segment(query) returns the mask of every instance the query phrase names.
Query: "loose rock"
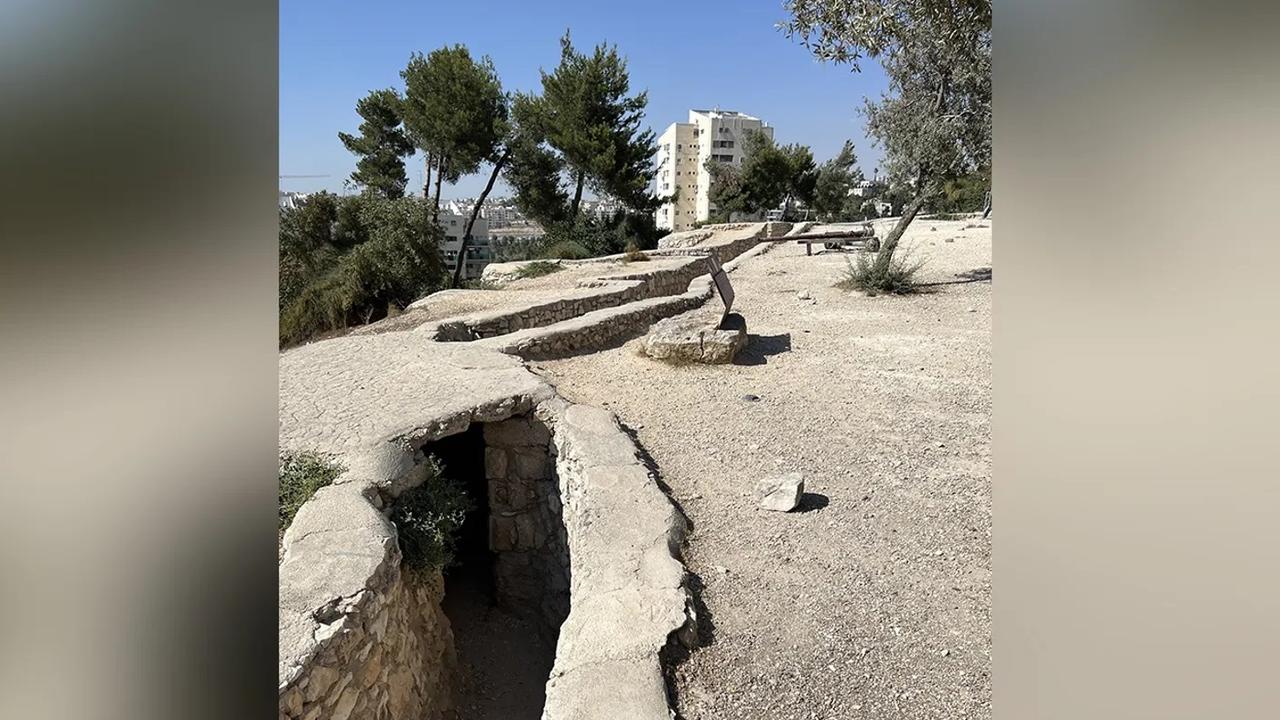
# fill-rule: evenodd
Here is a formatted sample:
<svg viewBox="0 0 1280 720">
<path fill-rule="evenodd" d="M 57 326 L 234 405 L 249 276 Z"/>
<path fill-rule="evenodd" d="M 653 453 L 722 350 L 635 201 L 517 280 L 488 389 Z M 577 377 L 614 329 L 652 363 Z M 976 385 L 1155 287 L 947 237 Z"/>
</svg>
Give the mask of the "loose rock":
<svg viewBox="0 0 1280 720">
<path fill-rule="evenodd" d="M 791 472 L 784 475 L 766 478 L 757 483 L 755 494 L 763 509 L 781 512 L 788 512 L 797 506 L 804 491 L 804 482 L 801 472 Z"/>
</svg>

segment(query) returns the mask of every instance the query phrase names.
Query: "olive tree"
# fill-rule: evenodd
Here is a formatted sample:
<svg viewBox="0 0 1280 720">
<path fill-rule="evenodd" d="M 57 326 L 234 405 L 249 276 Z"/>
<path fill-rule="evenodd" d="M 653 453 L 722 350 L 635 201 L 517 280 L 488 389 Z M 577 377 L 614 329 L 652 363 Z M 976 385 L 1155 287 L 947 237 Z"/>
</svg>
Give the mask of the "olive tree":
<svg viewBox="0 0 1280 720">
<path fill-rule="evenodd" d="M 944 183 L 991 162 L 991 0 L 787 0 L 785 6 L 791 17 L 780 26 L 789 36 L 800 40 L 820 60 L 848 64 L 857 72 L 863 59 L 879 60 L 889 79 L 889 93 L 877 100 L 864 100 L 868 132 L 884 147 L 890 178 L 911 188 L 912 198 L 907 204 L 899 221 L 883 242 L 874 265 L 881 270 L 888 269 L 900 238 L 925 203 L 940 192 Z"/>
</svg>

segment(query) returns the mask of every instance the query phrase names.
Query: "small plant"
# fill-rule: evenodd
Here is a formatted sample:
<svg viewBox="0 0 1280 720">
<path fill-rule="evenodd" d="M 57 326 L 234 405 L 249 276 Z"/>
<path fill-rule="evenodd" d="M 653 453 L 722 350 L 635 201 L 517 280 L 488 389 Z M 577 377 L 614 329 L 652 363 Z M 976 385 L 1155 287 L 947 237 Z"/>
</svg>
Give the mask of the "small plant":
<svg viewBox="0 0 1280 720">
<path fill-rule="evenodd" d="M 637 244 L 632 241 L 627 244 L 622 262 L 637 262 L 648 261 L 651 259 L 646 253 L 641 250 Z"/>
<path fill-rule="evenodd" d="M 540 253 L 543 258 L 554 259 L 585 259 L 593 257 L 593 253 L 583 243 L 570 239 L 565 239 L 550 243 Z"/>
<path fill-rule="evenodd" d="M 923 265 L 921 261 L 912 261 L 907 252 L 898 252 L 886 263 L 878 262 L 877 257 L 869 254 L 859 254 L 855 263 L 846 259 L 847 268 L 842 280 L 837 283 L 837 287 L 862 291 L 871 296 L 882 294 L 906 294 L 915 292 L 917 288 L 913 278 Z"/>
<path fill-rule="evenodd" d="M 430 457 L 426 480 L 419 485 L 407 490 L 400 495 L 390 514 L 390 518 L 396 527 L 405 564 L 413 570 L 434 570 L 453 565 L 458 532 L 473 505 L 460 483 L 442 475 L 439 464 Z"/>
<path fill-rule="evenodd" d="M 280 454 L 279 475 L 279 530 L 281 534 L 290 525 L 299 508 L 320 488 L 330 485 L 345 469 L 323 454 L 312 452 L 287 453 Z"/>
<path fill-rule="evenodd" d="M 461 288 L 471 290 L 500 290 L 501 286 L 494 283 L 483 278 L 467 279 L 461 283 Z"/>
<path fill-rule="evenodd" d="M 558 271 L 564 268 L 562 264 L 545 260 L 536 260 L 528 263 L 520 267 L 515 276 L 520 279 L 541 277 Z"/>
</svg>

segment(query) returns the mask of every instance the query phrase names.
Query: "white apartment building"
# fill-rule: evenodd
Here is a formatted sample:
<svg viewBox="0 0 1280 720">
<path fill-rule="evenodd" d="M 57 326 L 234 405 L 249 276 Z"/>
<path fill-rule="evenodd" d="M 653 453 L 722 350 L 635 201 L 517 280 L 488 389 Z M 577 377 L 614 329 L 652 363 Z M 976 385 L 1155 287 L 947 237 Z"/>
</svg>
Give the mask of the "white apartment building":
<svg viewBox="0 0 1280 720">
<path fill-rule="evenodd" d="M 466 260 L 462 278 L 466 280 L 479 278 L 485 266 L 494 260 L 488 234 L 488 222 L 478 216 L 472 229 L 472 238 L 468 244 Z M 444 241 L 441 249 L 446 267 L 450 272 L 454 269 L 469 215 L 441 211 L 439 218 L 439 222 L 444 232 Z"/>
<path fill-rule="evenodd" d="M 658 151 L 655 158 L 656 172 L 656 195 L 666 198 L 678 193 L 674 202 L 665 203 L 656 211 L 656 225 L 676 231 L 688 229 L 696 222 L 708 220 L 712 209 L 709 198 L 710 175 L 705 166 L 708 160 L 741 165 L 745 133 L 752 130 L 759 131 L 772 139 L 774 129 L 758 118 L 734 111 L 717 110 L 690 110 L 688 123 L 672 123 L 658 139 Z"/>
</svg>

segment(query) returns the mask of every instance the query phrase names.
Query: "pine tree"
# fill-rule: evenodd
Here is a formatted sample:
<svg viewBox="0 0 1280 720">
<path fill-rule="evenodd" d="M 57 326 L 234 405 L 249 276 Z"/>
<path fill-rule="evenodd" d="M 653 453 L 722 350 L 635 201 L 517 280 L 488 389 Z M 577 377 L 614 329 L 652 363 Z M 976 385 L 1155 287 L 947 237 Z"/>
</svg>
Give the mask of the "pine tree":
<svg viewBox="0 0 1280 720">
<path fill-rule="evenodd" d="M 356 170 L 351 176 L 352 182 L 376 192 L 389 199 L 403 197 L 407 182 L 403 157 L 412 153 L 413 148 L 402 127 L 402 99 L 394 89 L 374 90 L 357 102 L 356 111 L 363 119 L 357 137 L 340 131 L 339 138 L 349 151 L 359 156 Z"/>
<path fill-rule="evenodd" d="M 814 191 L 813 208 L 820 219 L 831 220 L 847 219 L 850 214 L 850 191 L 863 179 L 861 171 L 856 168 L 856 155 L 851 141 L 846 141 L 838 155 L 825 163 L 819 168 Z M 862 199 L 856 198 L 859 205 Z"/>
<path fill-rule="evenodd" d="M 452 286 L 460 284 L 473 227 L 483 204 L 511 155 L 508 100 L 491 60 L 486 55 L 476 62 L 464 45 L 436 49 L 424 58 L 420 53 L 412 56 L 402 75 L 406 81 L 407 93 L 405 120 L 415 142 L 435 164 L 435 195 L 432 205 L 431 223 L 438 222 L 441 185 L 446 178 L 452 185 L 463 176 L 477 172 L 485 162 L 492 164 L 489 180 L 468 217 L 453 273 Z"/>
<path fill-rule="evenodd" d="M 609 195 L 636 212 L 652 212 L 658 203 L 649 191 L 653 178 L 652 157 L 656 151 L 656 139 L 652 130 L 641 130 L 640 126 L 647 100 L 646 91 L 629 97 L 630 84 L 625 61 L 619 56 L 616 47 L 598 44 L 590 56 L 575 51 L 568 32 L 561 40 L 561 62 L 552 73 L 541 72 L 543 95 L 525 106 L 522 124 L 532 137 L 545 141 L 569 176 L 573 194 L 566 215 L 571 222 L 577 218 L 584 190 L 587 186 L 599 193 Z M 546 156 L 541 156 L 539 165 L 545 165 Z"/>
</svg>

